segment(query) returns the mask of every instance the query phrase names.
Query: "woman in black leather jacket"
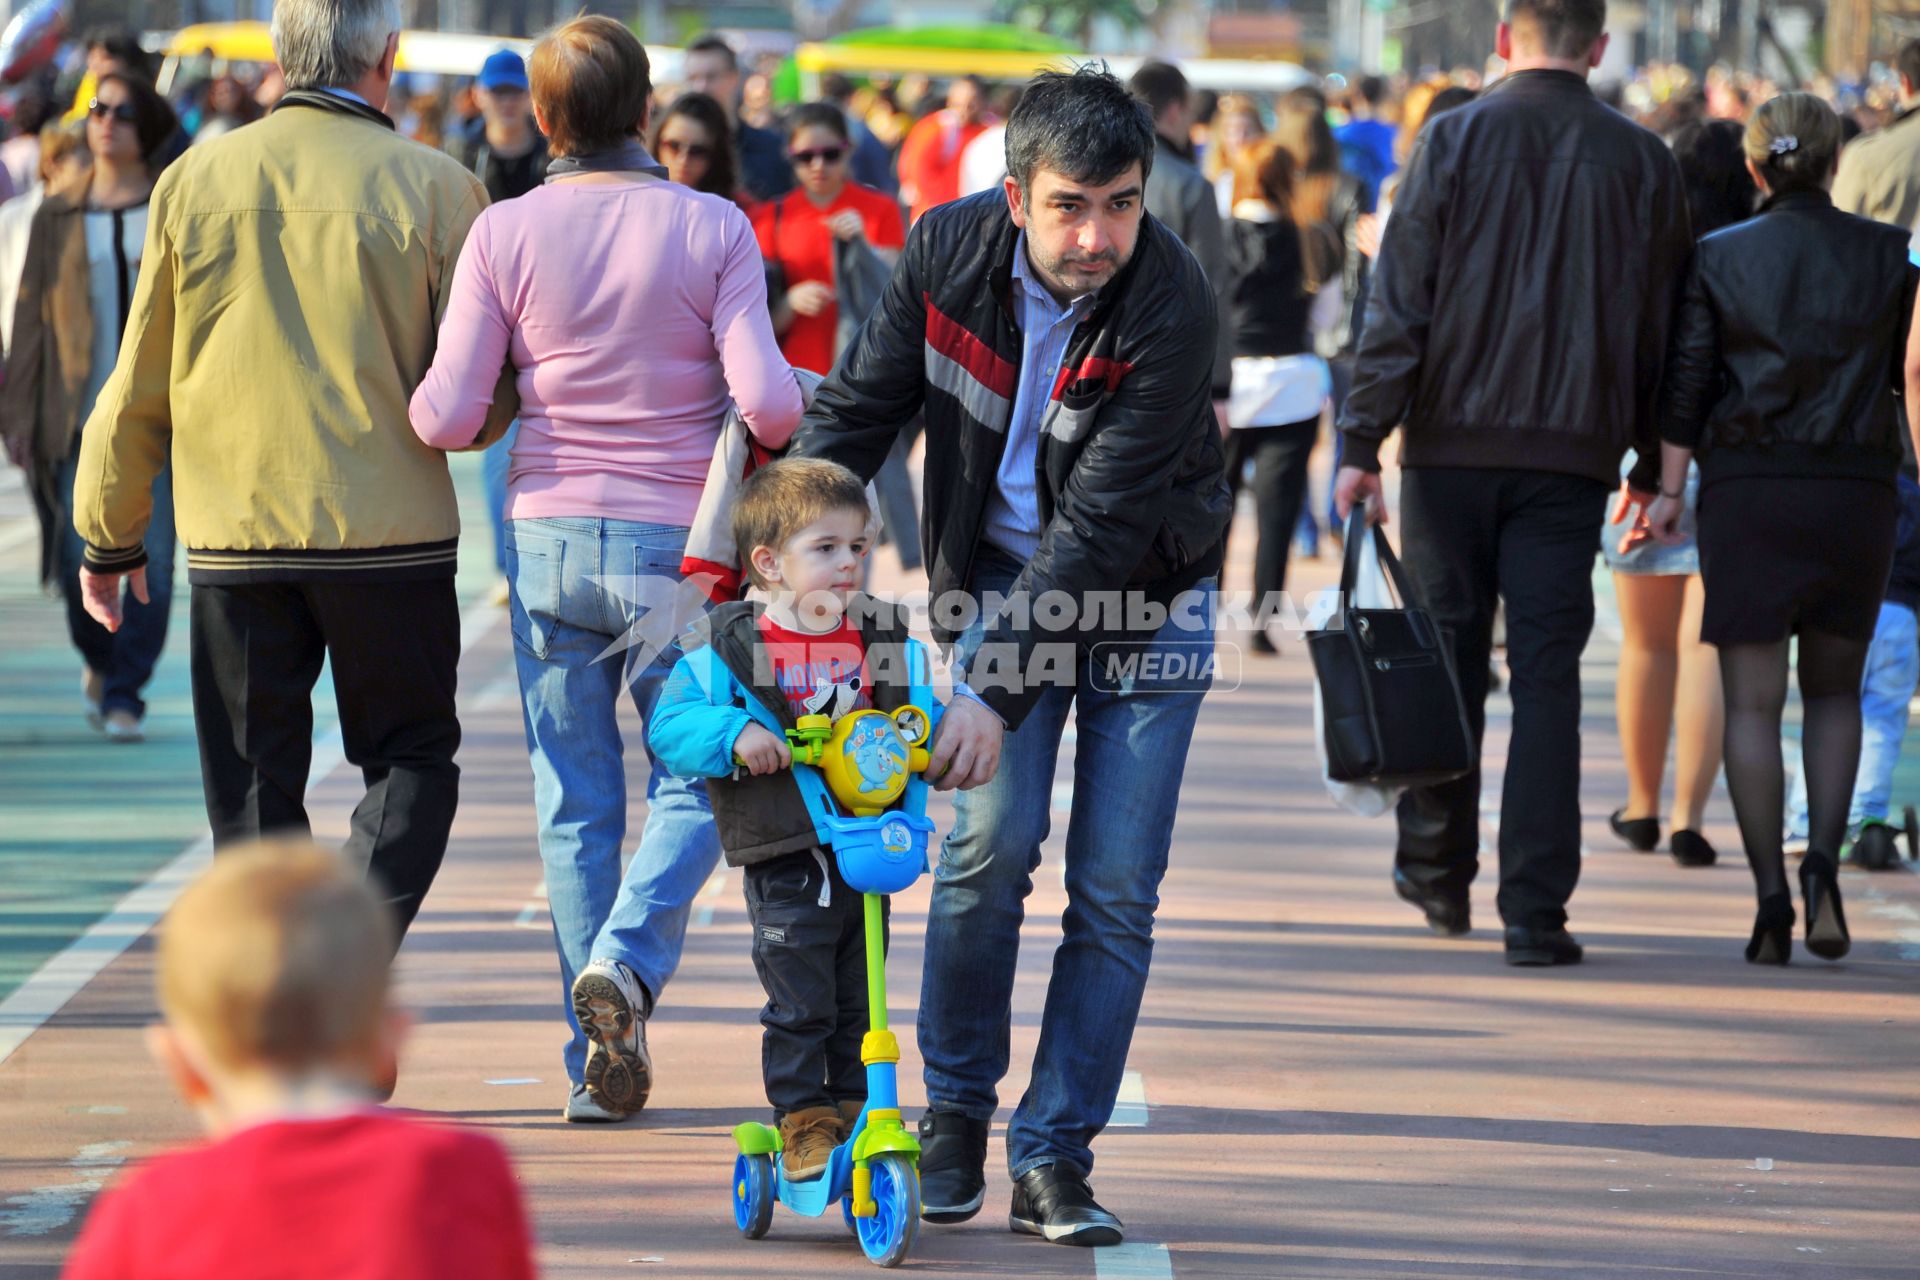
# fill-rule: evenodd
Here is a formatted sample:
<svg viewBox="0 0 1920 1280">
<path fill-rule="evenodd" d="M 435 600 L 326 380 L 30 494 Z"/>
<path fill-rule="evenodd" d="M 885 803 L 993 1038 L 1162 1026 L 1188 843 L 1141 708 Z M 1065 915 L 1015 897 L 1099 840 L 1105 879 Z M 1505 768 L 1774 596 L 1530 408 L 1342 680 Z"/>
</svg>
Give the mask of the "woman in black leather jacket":
<svg viewBox="0 0 1920 1280">
<path fill-rule="evenodd" d="M 1726 702 L 1725 764 L 1736 815 L 1756 882 L 1759 910 L 1746 958 L 1755 963 L 1786 963 L 1795 919 L 1782 853 L 1784 772 L 1779 738 L 1792 639 L 1798 637 L 1798 678 L 1804 709 L 1803 756 L 1809 792 L 1810 842 L 1800 873 L 1809 952 L 1836 960 L 1850 947 L 1835 871 L 1861 748 L 1861 675 L 1890 569 L 1896 522 L 1895 476 L 1902 456 L 1896 400 L 1914 294 L 1905 230 L 1840 213 L 1828 196 L 1841 142 L 1840 119 L 1820 98 L 1797 92 L 1772 99 L 1755 113 L 1744 142 L 1751 172 L 1767 199 L 1759 215 L 1699 242 L 1674 331 L 1662 398 L 1662 482 L 1647 519 L 1662 541 L 1677 541 L 1688 462 L 1700 453 L 1698 538 L 1705 588 L 1702 640 L 1719 647 Z"/>
</svg>

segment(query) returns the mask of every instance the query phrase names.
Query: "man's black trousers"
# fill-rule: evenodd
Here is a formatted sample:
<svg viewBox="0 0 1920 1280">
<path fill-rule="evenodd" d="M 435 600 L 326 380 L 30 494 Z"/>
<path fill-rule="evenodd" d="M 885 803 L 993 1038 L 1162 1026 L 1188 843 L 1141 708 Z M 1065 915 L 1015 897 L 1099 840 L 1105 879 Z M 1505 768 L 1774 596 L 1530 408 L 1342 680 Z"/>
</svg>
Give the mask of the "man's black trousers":
<svg viewBox="0 0 1920 1280">
<path fill-rule="evenodd" d="M 1579 662 L 1595 620 L 1592 575 L 1609 488 L 1595 479 L 1521 470 L 1418 468 L 1403 471 L 1401 491 L 1402 557 L 1422 602 L 1451 634 L 1458 672 L 1476 742 L 1483 736 L 1496 602 L 1504 601 L 1513 721 L 1499 820 L 1500 914 L 1507 926 L 1562 927 L 1581 864 Z M 1417 884 L 1463 898 L 1479 867 L 1481 778 L 1479 770 L 1452 783 L 1407 791 L 1399 802 L 1397 866 Z"/>
<path fill-rule="evenodd" d="M 355 811 L 346 855 L 368 866 L 394 904 L 401 932 L 412 922 L 442 862 L 457 803 L 459 726 L 454 703 L 461 623 L 452 579 L 362 583 L 289 582 L 191 587 L 191 666 L 193 698 L 208 815 L 216 848 L 277 833 L 304 835 L 310 831 L 304 800 L 312 754 L 312 692 L 325 659 L 329 659 L 346 759 L 361 769 L 368 790 Z"/>
</svg>

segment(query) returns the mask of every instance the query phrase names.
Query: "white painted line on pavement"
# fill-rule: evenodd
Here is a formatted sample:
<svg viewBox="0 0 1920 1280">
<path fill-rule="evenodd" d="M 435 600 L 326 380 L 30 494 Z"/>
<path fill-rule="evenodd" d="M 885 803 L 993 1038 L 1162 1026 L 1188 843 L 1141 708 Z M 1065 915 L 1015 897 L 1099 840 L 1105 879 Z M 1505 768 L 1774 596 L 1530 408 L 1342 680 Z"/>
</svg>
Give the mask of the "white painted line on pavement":
<svg viewBox="0 0 1920 1280">
<path fill-rule="evenodd" d="M 506 1078 L 485 1079 L 483 1083 L 492 1086 L 516 1086 L 533 1085 L 542 1083 L 541 1078 L 527 1077 L 510 1077 Z"/>
<path fill-rule="evenodd" d="M 1867 909 L 1868 914 L 1896 922 L 1893 932 L 1893 945 L 1900 958 L 1911 961 L 1920 960 L 1920 911 L 1910 905 L 1893 901 L 1869 880 L 1862 885 L 1862 895 L 1871 905 Z"/>
<path fill-rule="evenodd" d="M 24 520 L 15 528 L 0 531 L 0 555 L 10 552 L 16 547 L 40 538 L 41 531 L 36 520 Z"/>
<path fill-rule="evenodd" d="M 70 1181 L 37 1187 L 25 1193 L 8 1197 L 0 1211 L 0 1223 L 4 1223 L 8 1236 L 42 1236 L 58 1230 L 73 1219 L 91 1196 L 99 1191 L 109 1177 L 126 1159 L 124 1151 L 133 1145 L 129 1140 L 87 1144 L 66 1164 L 77 1176 Z"/>
<path fill-rule="evenodd" d="M 530 901 L 523 907 L 513 923 L 515 928 L 540 929 L 544 927 L 539 918 L 545 911 L 544 905 L 547 901 L 547 891 L 545 882 L 543 877 L 533 888 Z"/>
<path fill-rule="evenodd" d="M 520 689 L 516 670 L 510 669 L 507 673 L 491 682 L 481 690 L 471 706 L 474 712 L 490 712 L 509 703 L 519 702 Z"/>
<path fill-rule="evenodd" d="M 1168 1247 L 1163 1244 L 1132 1243 L 1092 1250 L 1097 1280 L 1171 1280 L 1174 1274 Z"/>
<path fill-rule="evenodd" d="M 116 903 L 112 910 L 41 967 L 0 1003 L 0 1065 L 83 988 L 154 926 L 189 882 L 212 859 L 211 833 L 200 837 Z M 315 743 L 311 762 L 309 788 L 331 774 L 345 760 L 344 743 L 338 727 Z M 462 654 L 498 623 L 502 610 L 484 603 L 469 609 L 462 619 Z"/>
<path fill-rule="evenodd" d="M 1112 1128 L 1148 1127 L 1149 1111 L 1143 1077 L 1139 1071 L 1128 1070 L 1124 1074 L 1114 1108 L 1107 1127 Z"/>
<path fill-rule="evenodd" d="M 696 907 L 692 923 L 697 927 L 705 927 L 711 925 L 713 921 L 716 901 L 723 893 L 727 880 L 727 869 L 723 866 L 713 873 L 698 895 L 701 904 Z"/>
<path fill-rule="evenodd" d="M 1056 781 L 1051 792 L 1051 808 L 1055 813 L 1070 813 L 1073 805 L 1075 787 L 1074 780 L 1070 777 L 1064 780 Z"/>
</svg>

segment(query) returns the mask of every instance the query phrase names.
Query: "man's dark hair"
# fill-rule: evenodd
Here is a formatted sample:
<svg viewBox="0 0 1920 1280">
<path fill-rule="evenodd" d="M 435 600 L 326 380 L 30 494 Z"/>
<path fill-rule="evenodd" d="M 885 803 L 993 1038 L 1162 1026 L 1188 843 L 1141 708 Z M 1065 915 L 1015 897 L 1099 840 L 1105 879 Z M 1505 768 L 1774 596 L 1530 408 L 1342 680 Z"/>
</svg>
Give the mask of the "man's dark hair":
<svg viewBox="0 0 1920 1280">
<path fill-rule="evenodd" d="M 1739 122 L 1719 119 L 1690 121 L 1675 132 L 1670 142 L 1686 189 L 1693 233 L 1698 237 L 1753 216 L 1758 198 L 1758 191 L 1747 169 L 1743 127 Z"/>
<path fill-rule="evenodd" d="M 1437 116 L 1466 105 L 1474 101 L 1478 96 L 1475 90 L 1457 85 L 1452 85 L 1436 93 L 1430 102 L 1424 120 L 1430 120 Z"/>
<path fill-rule="evenodd" d="M 1896 59 L 1896 69 L 1913 87 L 1920 90 L 1920 39 L 1913 39 L 1905 42 L 1899 50 Z"/>
<path fill-rule="evenodd" d="M 138 76 L 152 78 L 145 50 L 141 47 L 137 33 L 130 28 L 117 25 L 106 25 L 90 29 L 86 38 L 86 50 L 89 54 L 97 48 Z"/>
<path fill-rule="evenodd" d="M 839 72 L 827 72 L 820 77 L 820 92 L 822 100 L 838 104 L 843 104 L 850 100 L 854 92 L 854 85 L 850 78 Z"/>
<path fill-rule="evenodd" d="M 685 46 L 683 55 L 698 53 L 719 53 L 724 55 L 730 70 L 736 72 L 740 70 L 737 53 L 725 39 L 716 33 L 709 32 L 699 36 Z"/>
<path fill-rule="evenodd" d="M 843 144 L 850 143 L 850 131 L 845 113 L 836 105 L 830 102 L 820 101 L 803 104 L 795 109 L 787 116 L 782 133 L 789 142 L 802 130 L 811 127 L 824 128 L 837 136 Z"/>
<path fill-rule="evenodd" d="M 1153 118 L 1157 120 L 1169 106 L 1188 102 L 1190 89 L 1188 81 L 1179 68 L 1169 63 L 1157 60 L 1145 61 L 1135 72 L 1127 84 L 1132 93 L 1147 104 Z"/>
<path fill-rule="evenodd" d="M 1025 197 L 1038 170 L 1049 170 L 1077 182 L 1099 186 L 1114 181 L 1131 166 L 1139 163 L 1143 183 L 1150 171 L 1156 146 L 1153 120 L 1145 104 L 1102 64 L 1087 64 L 1072 72 L 1043 72 L 1031 80 L 1007 123 L 1005 141 L 1007 171 L 1016 181 Z"/>
<path fill-rule="evenodd" d="M 1218 111 L 1220 96 L 1217 91 L 1210 89 L 1201 89 L 1192 95 L 1193 119 L 1196 124 L 1211 125 Z"/>
<path fill-rule="evenodd" d="M 1505 12 L 1507 25 L 1513 28 L 1532 28 L 1541 52 L 1551 57 L 1570 59 L 1586 56 L 1605 30 L 1607 10 L 1605 0 L 1507 0 Z"/>
<path fill-rule="evenodd" d="M 37 81 L 30 81 L 17 100 L 13 116 L 14 127 L 21 135 L 37 135 L 56 114 L 52 98 Z"/>
<path fill-rule="evenodd" d="M 1365 75 L 1358 80 L 1355 86 L 1357 92 L 1362 99 L 1371 106 L 1378 107 L 1385 101 L 1387 94 L 1386 80 L 1377 75 Z"/>
</svg>

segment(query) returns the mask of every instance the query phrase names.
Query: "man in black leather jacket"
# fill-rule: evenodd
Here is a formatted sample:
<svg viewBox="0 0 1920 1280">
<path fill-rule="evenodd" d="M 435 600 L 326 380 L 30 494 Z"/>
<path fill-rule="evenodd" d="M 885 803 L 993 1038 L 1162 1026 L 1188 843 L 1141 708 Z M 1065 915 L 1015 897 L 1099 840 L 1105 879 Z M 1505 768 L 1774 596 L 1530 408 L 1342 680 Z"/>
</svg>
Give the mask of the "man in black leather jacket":
<svg viewBox="0 0 1920 1280">
<path fill-rule="evenodd" d="M 1500 906 L 1509 964 L 1576 964 L 1582 950 L 1564 926 L 1581 859 L 1579 660 L 1594 622 L 1591 570 L 1607 497 L 1629 445 L 1640 451 L 1633 487 L 1644 503 L 1658 481 L 1654 407 L 1674 309 L 1692 239 L 1678 165 L 1659 139 L 1602 105 L 1585 83 L 1606 48 L 1604 0 L 1510 0 L 1498 40 L 1511 72 L 1477 101 L 1433 120 L 1422 133 L 1396 201 L 1373 279 L 1353 388 L 1341 416 L 1346 451 L 1336 496 L 1342 516 L 1358 498 L 1380 499 L 1378 448 L 1396 426 L 1405 426 L 1400 449 L 1405 563 L 1425 604 L 1451 633 L 1457 668 L 1476 735 L 1483 731 L 1495 602 L 1505 599 L 1514 711 L 1499 831 Z M 1478 867 L 1480 773 L 1450 784 L 1407 791 L 1400 802 L 1395 887 L 1443 935 L 1468 931 L 1468 889 Z"/>
<path fill-rule="evenodd" d="M 1067 1244 L 1118 1244 L 1122 1224 L 1091 1197 L 1092 1141 L 1111 1115 L 1146 980 L 1159 882 L 1166 868 L 1183 764 L 1211 669 L 1212 596 L 1230 504 L 1210 394 L 1215 334 L 1215 296 L 1193 255 L 1142 209 L 1155 140 L 1149 115 L 1114 76 L 1092 69 L 1037 77 L 1008 122 L 1006 187 L 934 208 L 915 225 L 882 302 L 817 394 L 793 446 L 796 454 L 830 458 L 872 478 L 896 435 L 924 407 L 927 443 L 923 536 L 929 560 L 935 632 L 964 675 L 932 745 L 934 785 L 963 788 L 933 887 L 919 1028 L 930 1112 L 921 1120 L 924 1216 L 939 1223 L 967 1220 L 984 1204 L 987 1135 L 1009 1059 L 1008 1027 L 1023 902 L 1050 826 L 1055 767 L 1069 710 L 1077 716 L 1076 778 L 1065 857 L 1068 904 L 1029 1087 L 1008 1128 L 1013 1228 Z"/>
</svg>

